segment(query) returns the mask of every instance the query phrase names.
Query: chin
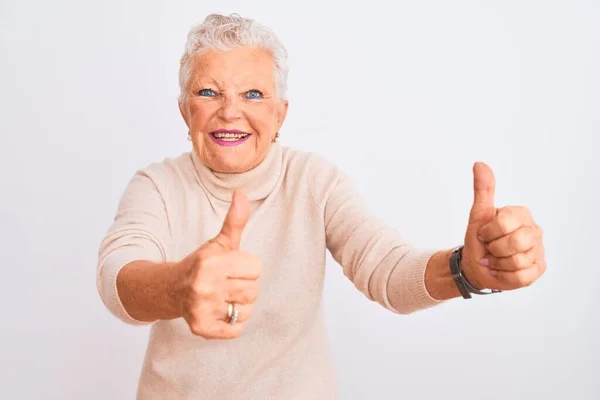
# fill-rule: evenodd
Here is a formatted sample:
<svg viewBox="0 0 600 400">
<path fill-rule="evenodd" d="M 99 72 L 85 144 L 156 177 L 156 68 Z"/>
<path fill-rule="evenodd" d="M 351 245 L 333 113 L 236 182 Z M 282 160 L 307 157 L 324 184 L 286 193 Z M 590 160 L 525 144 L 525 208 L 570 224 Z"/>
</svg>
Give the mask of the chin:
<svg viewBox="0 0 600 400">
<path fill-rule="evenodd" d="M 235 157 L 228 157 L 224 159 L 222 158 L 213 162 L 213 169 L 218 172 L 225 173 L 242 173 L 252 169 L 253 166 L 248 162 L 240 160 L 239 156 Z M 226 159 L 228 158 L 234 158 L 232 159 Z"/>
</svg>

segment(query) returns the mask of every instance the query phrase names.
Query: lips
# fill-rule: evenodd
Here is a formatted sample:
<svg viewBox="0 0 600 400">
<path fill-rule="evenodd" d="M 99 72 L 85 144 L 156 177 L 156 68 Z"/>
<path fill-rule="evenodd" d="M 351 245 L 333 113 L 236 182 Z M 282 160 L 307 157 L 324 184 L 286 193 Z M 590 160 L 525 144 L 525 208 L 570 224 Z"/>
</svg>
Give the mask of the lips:
<svg viewBox="0 0 600 400">
<path fill-rule="evenodd" d="M 245 132 L 237 130 L 224 130 L 222 129 L 214 131 L 209 134 L 213 140 L 218 144 L 224 146 L 233 146 L 238 145 L 246 141 L 252 134 Z"/>
<path fill-rule="evenodd" d="M 219 130 L 211 133 L 212 136 L 217 139 L 228 140 L 228 141 L 244 139 L 245 137 L 249 136 L 249 133 L 244 132 L 236 130 Z"/>
</svg>

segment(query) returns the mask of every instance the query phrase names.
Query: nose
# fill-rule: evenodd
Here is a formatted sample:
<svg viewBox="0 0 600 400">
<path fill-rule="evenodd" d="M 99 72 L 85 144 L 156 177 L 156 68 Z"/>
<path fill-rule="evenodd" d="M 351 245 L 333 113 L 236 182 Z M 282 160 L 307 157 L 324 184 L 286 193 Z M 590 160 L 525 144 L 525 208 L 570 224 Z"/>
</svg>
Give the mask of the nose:
<svg viewBox="0 0 600 400">
<path fill-rule="evenodd" d="M 221 118 L 226 121 L 232 121 L 241 118 L 241 112 L 240 103 L 239 99 L 235 96 L 228 95 L 223 97 L 222 103 L 219 112 Z"/>
</svg>

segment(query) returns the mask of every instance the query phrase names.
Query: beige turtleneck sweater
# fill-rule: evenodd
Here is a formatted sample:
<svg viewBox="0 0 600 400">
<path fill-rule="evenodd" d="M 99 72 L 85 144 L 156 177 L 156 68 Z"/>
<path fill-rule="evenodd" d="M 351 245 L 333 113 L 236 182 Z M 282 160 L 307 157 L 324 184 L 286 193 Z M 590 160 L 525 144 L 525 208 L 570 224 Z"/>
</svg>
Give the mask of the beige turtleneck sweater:
<svg viewBox="0 0 600 400">
<path fill-rule="evenodd" d="M 194 152 L 153 164 L 138 172 L 130 182 L 122 198 L 114 221 L 100 247 L 97 279 L 100 296 L 111 313 L 127 323 L 135 325 L 145 324 L 128 315 L 121 303 L 116 288 L 116 277 L 120 269 L 130 261 L 143 260 L 163 262 L 180 260 L 218 233 L 229 206 L 233 188 L 242 187 L 251 203 L 253 212 L 242 237 L 241 249 L 254 253 L 262 260 L 263 270 L 260 280 L 260 295 L 253 314 L 240 337 L 232 340 L 208 340 L 193 335 L 183 319 L 167 320 L 153 323 L 138 387 L 138 400 L 229 399 L 336 399 L 336 383 L 326 336 L 322 302 L 327 249 L 343 268 L 344 273 L 366 297 L 397 313 L 409 313 L 438 304 L 426 291 L 424 278 L 425 266 L 434 252 L 416 250 L 395 230 L 387 226 L 369 213 L 349 180 L 334 166 L 319 155 L 290 149 L 275 143 L 262 163 L 253 170 L 242 174 L 216 174 L 204 166 Z"/>
</svg>

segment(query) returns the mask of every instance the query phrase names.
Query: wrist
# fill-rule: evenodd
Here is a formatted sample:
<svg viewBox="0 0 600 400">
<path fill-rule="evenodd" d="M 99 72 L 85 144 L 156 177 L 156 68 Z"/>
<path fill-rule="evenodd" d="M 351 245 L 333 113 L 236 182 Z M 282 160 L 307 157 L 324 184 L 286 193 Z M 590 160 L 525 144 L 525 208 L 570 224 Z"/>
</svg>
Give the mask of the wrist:
<svg viewBox="0 0 600 400">
<path fill-rule="evenodd" d="M 189 264 L 186 259 L 179 262 L 171 263 L 165 265 L 168 269 L 169 282 L 166 293 L 168 299 L 168 303 L 172 305 L 173 313 L 177 318 L 183 316 L 183 308 L 182 299 L 184 298 L 186 283 L 188 281 L 187 276 L 189 269 Z"/>
<path fill-rule="evenodd" d="M 460 272 L 462 276 L 472 288 L 479 290 L 485 289 L 485 285 L 481 284 L 481 283 L 477 278 L 476 273 L 475 275 L 473 264 L 468 258 L 463 255 L 465 254 L 461 252 L 459 261 L 460 263 Z M 455 252 L 458 249 L 454 249 Z"/>
<path fill-rule="evenodd" d="M 467 279 L 466 275 L 463 269 L 463 265 L 468 268 L 474 264 L 463 263 L 463 250 L 464 246 L 459 246 L 453 250 L 450 256 L 449 267 L 451 275 L 462 297 L 468 299 L 472 297 L 471 294 L 481 295 L 485 295 L 500 292 L 500 290 L 492 290 L 484 291 L 483 285 L 480 285 L 478 280 L 474 280 L 474 283 Z M 476 277 L 477 274 L 471 269 L 473 273 L 472 277 Z"/>
<path fill-rule="evenodd" d="M 454 280 L 450 271 L 449 264 L 453 250 L 444 250 L 436 253 L 431 257 L 426 267 L 425 276 L 425 283 L 426 289 L 431 297 L 439 301 L 448 300 L 454 298 L 461 297 L 461 294 Z"/>
</svg>

